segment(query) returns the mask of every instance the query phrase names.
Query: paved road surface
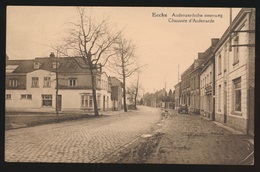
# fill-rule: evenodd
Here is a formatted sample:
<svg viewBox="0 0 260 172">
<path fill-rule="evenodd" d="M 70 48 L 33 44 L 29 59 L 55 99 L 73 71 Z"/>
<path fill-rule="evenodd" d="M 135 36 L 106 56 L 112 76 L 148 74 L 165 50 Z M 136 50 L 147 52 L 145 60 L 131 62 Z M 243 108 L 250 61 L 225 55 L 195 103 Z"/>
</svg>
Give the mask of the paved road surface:
<svg viewBox="0 0 260 172">
<path fill-rule="evenodd" d="M 54 124 L 50 124 L 34 127 L 11 130 L 5 132 L 5 161 L 10 162 L 80 162 L 99 162 L 104 156 L 109 154 L 132 141 L 136 138 L 145 133 L 161 119 L 161 110 L 156 108 L 140 107 L 140 110 L 136 112 L 130 112 L 118 115 L 91 119 L 84 119 L 77 121 L 71 121 Z"/>
<path fill-rule="evenodd" d="M 218 126 L 212 121 L 206 120 L 197 115 L 189 114 L 179 114 L 172 110 L 171 115 L 167 116 L 157 124 L 153 131 L 149 133 L 148 137 L 141 137 L 136 141 L 126 148 L 107 158 L 106 162 L 115 163 L 113 162 L 124 163 L 132 163 L 179 164 L 205 164 L 246 165 L 252 165 L 254 162 L 253 156 L 248 157 L 254 150 L 253 146 L 246 140 L 248 139 L 252 140 L 252 137 L 242 134 L 236 134 L 224 128 Z"/>
</svg>

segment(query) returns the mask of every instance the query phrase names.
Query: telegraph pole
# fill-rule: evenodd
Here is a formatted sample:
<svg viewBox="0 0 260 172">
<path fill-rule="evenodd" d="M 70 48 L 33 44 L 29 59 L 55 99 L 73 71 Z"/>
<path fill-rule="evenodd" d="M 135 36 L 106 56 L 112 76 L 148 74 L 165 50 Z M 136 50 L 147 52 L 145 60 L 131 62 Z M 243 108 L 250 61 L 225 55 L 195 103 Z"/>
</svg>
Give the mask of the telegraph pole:
<svg viewBox="0 0 260 172">
<path fill-rule="evenodd" d="M 231 53 L 232 49 L 231 45 L 232 41 L 231 39 L 232 29 L 232 25 L 231 27 L 232 21 L 232 8 L 230 8 L 230 17 L 229 30 L 229 50 Z"/>
<path fill-rule="evenodd" d="M 59 86 L 58 71 L 58 59 L 57 58 L 59 57 L 55 57 L 55 62 L 56 64 L 55 68 L 56 80 L 56 105 L 55 110 L 56 108 L 57 122 L 61 121 L 59 119 L 59 113 L 58 102 L 59 104 L 58 100 Z"/>
</svg>

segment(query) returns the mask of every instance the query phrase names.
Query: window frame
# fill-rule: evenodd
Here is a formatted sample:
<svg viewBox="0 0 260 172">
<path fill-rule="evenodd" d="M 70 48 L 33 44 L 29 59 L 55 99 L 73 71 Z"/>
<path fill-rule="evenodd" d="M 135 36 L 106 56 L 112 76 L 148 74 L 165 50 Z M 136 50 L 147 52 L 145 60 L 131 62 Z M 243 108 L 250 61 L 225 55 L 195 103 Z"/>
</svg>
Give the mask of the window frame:
<svg viewBox="0 0 260 172">
<path fill-rule="evenodd" d="M 81 94 L 81 108 L 94 108 L 94 105 L 93 98 L 92 94 Z M 93 99 L 90 99 L 91 98 Z"/>
<path fill-rule="evenodd" d="M 40 67 L 40 63 L 38 62 L 34 62 L 34 69 L 39 69 Z"/>
<path fill-rule="evenodd" d="M 51 77 L 44 77 L 43 80 L 43 87 L 51 87 Z M 50 83 L 48 85 L 45 83 Z M 45 80 L 46 79 L 48 80 Z"/>
<path fill-rule="evenodd" d="M 39 77 L 32 77 L 32 83 L 31 87 L 36 88 L 40 87 L 39 86 Z M 35 80 L 33 79 L 37 79 L 37 83 Z M 33 84 L 36 83 L 38 84 Z"/>
<path fill-rule="evenodd" d="M 77 85 L 77 78 L 69 78 L 68 81 L 68 86 L 71 87 L 76 87 Z M 72 82 L 71 83 L 71 81 L 72 81 Z M 76 82 L 73 82 L 74 81 Z"/>
<path fill-rule="evenodd" d="M 5 97 L 6 100 L 11 100 L 12 98 L 11 94 L 6 94 Z"/>
<path fill-rule="evenodd" d="M 42 107 L 52 107 L 52 102 L 53 98 L 51 94 L 42 94 Z M 51 102 L 50 105 L 45 105 L 44 101 L 50 101 Z M 45 97 L 48 97 L 46 96 L 51 97 L 49 99 Z"/>
<path fill-rule="evenodd" d="M 32 100 L 32 94 L 21 94 L 21 100 L 25 100 L 24 99 L 28 100 Z"/>
<path fill-rule="evenodd" d="M 10 78 L 9 81 L 9 87 L 10 87 L 14 88 L 18 86 L 18 79 L 16 78 Z"/>
<path fill-rule="evenodd" d="M 242 96 L 241 81 L 241 77 L 238 78 L 233 80 L 233 111 L 234 111 L 236 115 L 241 114 L 242 110 Z M 235 96 L 237 96 L 236 92 L 239 91 L 240 93 L 240 103 L 239 101 L 240 107 L 239 105 L 240 109 L 240 110 L 235 109 L 237 108 L 236 104 L 237 104 L 236 100 L 237 102 L 237 97 Z M 236 89 L 236 85 L 238 85 L 239 83 L 239 87 L 237 88 Z"/>
</svg>

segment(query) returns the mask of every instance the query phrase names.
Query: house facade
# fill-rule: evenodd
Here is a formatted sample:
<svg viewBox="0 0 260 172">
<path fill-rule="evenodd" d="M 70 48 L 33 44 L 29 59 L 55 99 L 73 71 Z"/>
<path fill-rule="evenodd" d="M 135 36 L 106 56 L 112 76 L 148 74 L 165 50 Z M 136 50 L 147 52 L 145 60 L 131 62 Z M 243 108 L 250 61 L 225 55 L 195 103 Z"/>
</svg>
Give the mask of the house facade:
<svg viewBox="0 0 260 172">
<path fill-rule="evenodd" d="M 36 58 L 33 60 L 6 60 L 6 111 L 38 111 L 51 112 L 56 110 L 56 88 L 58 87 L 57 103 L 61 110 L 64 111 L 93 110 L 94 106 L 92 92 L 91 76 L 88 67 L 81 58 L 77 57 L 69 58 L 67 57 L 55 58 L 54 54 L 51 54 L 50 57 Z M 105 72 L 102 72 L 101 68 L 93 72 L 95 72 L 97 99 L 98 108 L 103 111 L 112 109 L 111 96 L 111 85 L 109 78 Z"/>
<path fill-rule="evenodd" d="M 113 105 L 112 109 L 115 111 L 116 110 L 121 110 L 122 108 L 122 100 L 123 96 L 122 89 L 122 82 L 116 78 L 114 77 L 109 77 L 111 84 L 111 98 Z"/>
<path fill-rule="evenodd" d="M 200 114 L 203 116 L 209 118 L 207 119 L 215 120 L 215 96 L 214 98 L 215 92 L 215 56 L 213 52 L 214 47 L 215 47 L 219 40 L 215 38 L 211 40 L 211 46 L 208 52 L 209 53 L 204 53 L 205 57 L 205 60 L 201 66 L 202 66 L 202 68 L 200 74 Z"/>
<path fill-rule="evenodd" d="M 181 74 L 180 95 L 181 93 L 180 100 L 180 104 L 184 105 L 184 104 L 188 106 L 189 112 L 190 110 L 190 74 L 193 68 L 193 64 Z"/>
<path fill-rule="evenodd" d="M 201 68 L 200 64 L 203 59 L 203 53 L 199 53 L 198 59 L 195 59 L 190 72 L 190 81 L 189 79 L 190 85 L 190 108 L 189 112 L 196 114 L 199 114 L 199 104 L 200 106 L 199 97 L 199 92 L 200 94 L 199 85 L 199 75 Z"/>
<path fill-rule="evenodd" d="M 244 133 L 254 133 L 254 121 L 253 123 L 254 115 L 254 74 L 255 70 L 254 66 L 255 62 L 255 36 L 254 32 L 255 28 L 255 9 L 243 8 L 235 18 L 218 43 L 215 50 L 215 84 L 215 118 L 216 120 Z"/>
<path fill-rule="evenodd" d="M 175 102 L 175 109 L 178 110 L 180 101 L 180 85 L 182 84 L 179 83 L 174 86 L 175 88 L 175 92 L 174 96 Z"/>
</svg>

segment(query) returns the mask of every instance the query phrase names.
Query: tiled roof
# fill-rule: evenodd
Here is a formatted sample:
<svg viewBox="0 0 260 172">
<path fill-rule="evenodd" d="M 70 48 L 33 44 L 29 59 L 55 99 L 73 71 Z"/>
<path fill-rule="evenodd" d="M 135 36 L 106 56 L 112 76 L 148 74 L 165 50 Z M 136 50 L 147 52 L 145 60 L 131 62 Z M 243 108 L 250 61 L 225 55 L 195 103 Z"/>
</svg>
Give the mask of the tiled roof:
<svg viewBox="0 0 260 172">
<path fill-rule="evenodd" d="M 118 79 L 115 77 L 109 77 L 109 78 L 111 82 L 111 86 L 121 86 L 122 84 L 122 82 Z"/>
<path fill-rule="evenodd" d="M 60 64 L 60 65 L 58 69 L 58 72 L 63 73 L 88 73 L 89 71 L 88 66 L 85 64 L 83 59 L 79 57 L 63 57 L 57 58 L 43 57 L 39 57 L 41 58 L 36 58 L 32 60 L 7 60 L 6 65 L 20 65 L 12 72 L 15 73 L 28 73 L 37 70 L 41 69 L 44 70 L 53 71 L 54 73 L 55 69 L 53 67 L 53 63 L 57 59 Z M 38 62 L 41 64 L 40 65 L 39 69 L 34 69 L 34 62 Z"/>
</svg>

